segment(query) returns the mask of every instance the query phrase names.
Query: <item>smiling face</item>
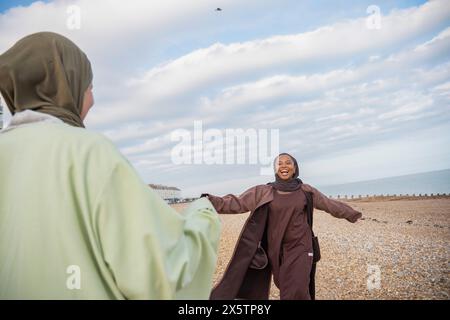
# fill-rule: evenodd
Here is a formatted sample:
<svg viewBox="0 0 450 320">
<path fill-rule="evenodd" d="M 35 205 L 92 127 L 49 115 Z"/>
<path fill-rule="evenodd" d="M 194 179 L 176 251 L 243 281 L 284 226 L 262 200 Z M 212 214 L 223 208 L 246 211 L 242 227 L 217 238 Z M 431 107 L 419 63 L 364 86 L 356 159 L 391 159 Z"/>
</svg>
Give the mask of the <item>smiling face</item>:
<svg viewBox="0 0 450 320">
<path fill-rule="evenodd" d="M 295 166 L 294 162 L 290 156 L 286 155 L 282 155 L 278 157 L 278 161 L 276 167 L 276 172 L 279 178 L 286 181 L 292 178 L 295 173 Z"/>
</svg>

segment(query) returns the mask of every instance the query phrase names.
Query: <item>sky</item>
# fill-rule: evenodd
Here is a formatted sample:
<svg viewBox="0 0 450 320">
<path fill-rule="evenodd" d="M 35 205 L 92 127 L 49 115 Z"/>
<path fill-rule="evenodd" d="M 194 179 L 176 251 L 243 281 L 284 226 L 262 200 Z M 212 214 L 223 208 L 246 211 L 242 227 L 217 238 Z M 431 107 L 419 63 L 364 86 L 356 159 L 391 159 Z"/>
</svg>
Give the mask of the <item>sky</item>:
<svg viewBox="0 0 450 320">
<path fill-rule="evenodd" d="M 180 187 L 185 197 L 197 196 L 204 192 L 216 194 L 239 193 L 252 186 L 273 180 L 273 175 L 262 174 L 261 167 L 270 168 L 272 150 L 292 153 L 300 163 L 300 176 L 304 182 L 317 186 L 337 184 L 450 168 L 450 6 L 449 0 L 419 1 L 373 1 L 203 0 L 181 1 L 58 0 L 54 1 L 0 1 L 0 54 L 24 36 L 38 31 L 53 31 L 69 37 L 88 55 L 93 67 L 95 104 L 85 121 L 87 129 L 102 133 L 113 141 L 146 182 Z M 258 143 L 243 145 L 244 160 L 224 161 L 234 150 L 226 143 L 229 133 L 240 129 L 252 139 L 256 137 Z M 176 156 L 179 151 L 192 163 L 176 161 Z M 278 148 L 263 151 L 273 142 Z"/>
</svg>

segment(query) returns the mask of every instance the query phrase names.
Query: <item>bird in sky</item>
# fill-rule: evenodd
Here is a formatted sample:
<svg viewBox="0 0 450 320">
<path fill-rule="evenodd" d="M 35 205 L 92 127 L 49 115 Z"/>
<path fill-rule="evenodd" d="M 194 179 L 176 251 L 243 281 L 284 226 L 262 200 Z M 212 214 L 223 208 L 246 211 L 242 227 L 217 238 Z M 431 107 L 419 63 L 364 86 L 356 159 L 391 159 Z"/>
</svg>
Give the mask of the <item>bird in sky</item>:
<svg viewBox="0 0 450 320">
<path fill-rule="evenodd" d="M 216 8 L 215 12 L 216 11 L 222 11 L 222 9 L 220 8 Z"/>
</svg>

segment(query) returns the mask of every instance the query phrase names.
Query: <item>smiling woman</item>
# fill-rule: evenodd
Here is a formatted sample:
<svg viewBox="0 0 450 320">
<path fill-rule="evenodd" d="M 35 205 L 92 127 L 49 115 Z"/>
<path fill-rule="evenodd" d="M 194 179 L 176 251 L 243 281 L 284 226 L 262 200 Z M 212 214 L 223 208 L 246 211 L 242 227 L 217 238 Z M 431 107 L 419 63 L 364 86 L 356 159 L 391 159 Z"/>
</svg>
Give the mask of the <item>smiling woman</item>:
<svg viewBox="0 0 450 320">
<path fill-rule="evenodd" d="M 264 185 L 259 185 L 251 188 L 238 197 L 231 194 L 223 197 L 219 197 L 208 194 L 202 194 L 209 199 L 219 213 L 243 213 L 252 211 L 245 224 L 235 248 L 234 253 L 221 280 L 212 291 L 211 299 L 269 299 L 270 280 L 273 275 L 275 285 L 280 289 L 280 298 L 284 300 L 315 299 L 315 276 L 316 264 L 320 259 L 320 252 L 317 239 L 312 231 L 313 212 L 314 208 L 325 211 L 338 218 L 343 218 L 353 223 L 362 217 L 362 214 L 345 204 L 328 198 L 312 186 L 303 183 L 299 178 L 299 167 L 295 158 L 286 153 L 282 153 L 274 161 L 275 181 Z"/>
</svg>

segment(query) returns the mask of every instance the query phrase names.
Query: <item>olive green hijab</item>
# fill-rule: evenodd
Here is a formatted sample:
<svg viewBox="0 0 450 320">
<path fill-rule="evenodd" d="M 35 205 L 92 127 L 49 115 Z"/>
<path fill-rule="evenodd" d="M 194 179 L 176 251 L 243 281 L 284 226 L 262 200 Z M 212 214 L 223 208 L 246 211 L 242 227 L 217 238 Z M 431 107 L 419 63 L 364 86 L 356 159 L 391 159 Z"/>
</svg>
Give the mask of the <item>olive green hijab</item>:
<svg viewBox="0 0 450 320">
<path fill-rule="evenodd" d="M 58 34 L 49 32 L 40 32 L 25 37 L 18 41 L 15 45 L 0 56 L 0 91 L 9 109 L 12 114 L 28 109 L 52 115 L 73 126 L 84 127 L 83 121 L 80 117 L 83 103 L 84 93 L 91 83 L 93 77 L 90 63 L 86 55 L 70 40 Z"/>
</svg>

